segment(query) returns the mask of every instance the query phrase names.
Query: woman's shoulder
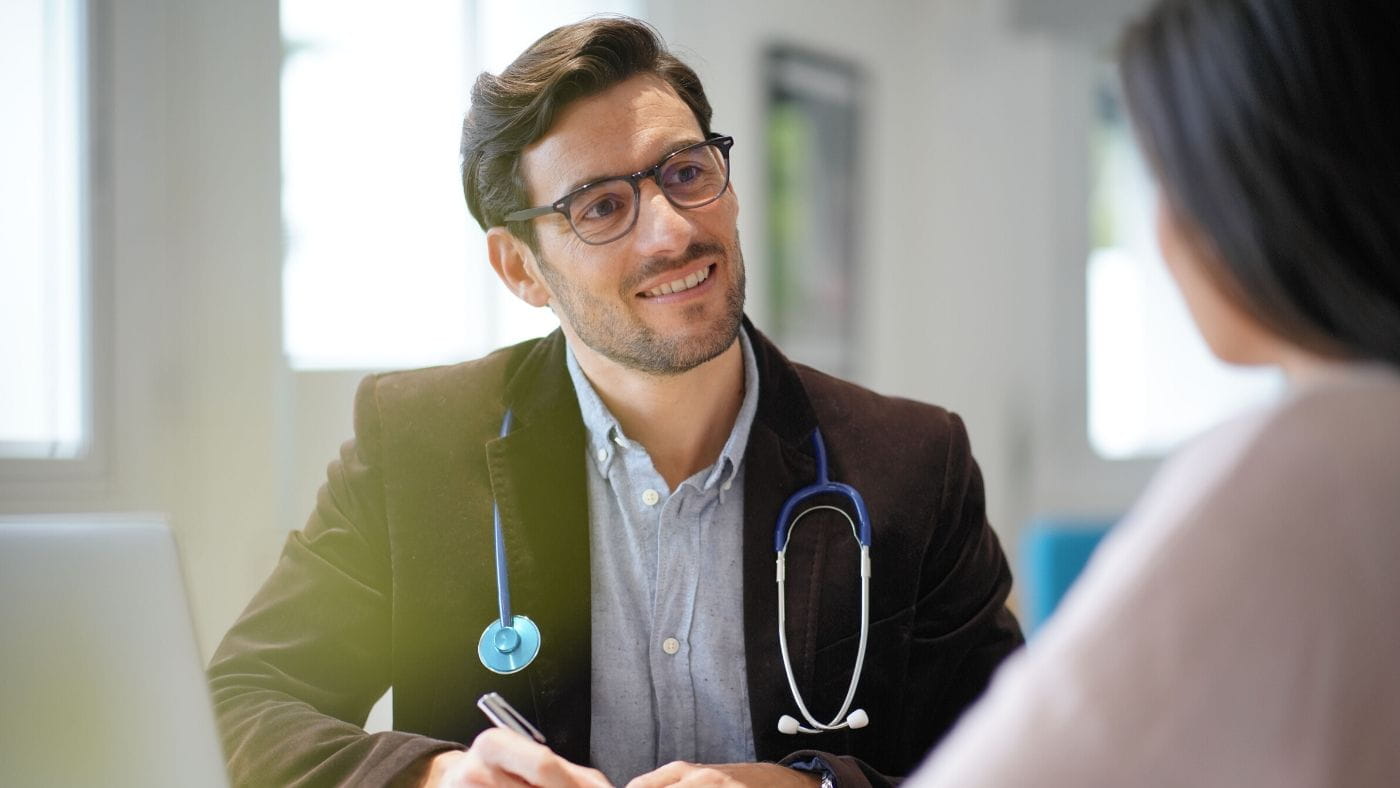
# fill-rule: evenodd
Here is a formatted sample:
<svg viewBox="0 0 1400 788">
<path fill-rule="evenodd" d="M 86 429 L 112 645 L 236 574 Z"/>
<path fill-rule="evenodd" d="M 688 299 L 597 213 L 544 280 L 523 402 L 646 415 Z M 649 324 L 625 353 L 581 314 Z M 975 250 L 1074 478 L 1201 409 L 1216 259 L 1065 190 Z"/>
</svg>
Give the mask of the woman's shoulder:
<svg viewBox="0 0 1400 788">
<path fill-rule="evenodd" d="M 1294 543 L 1302 554 L 1308 545 L 1350 531 L 1365 534 L 1364 542 L 1391 538 L 1400 550 L 1400 529 L 1387 526 L 1400 521 L 1400 488 L 1395 469 L 1400 466 L 1400 373 L 1388 368 L 1351 365 L 1291 391 L 1274 404 L 1237 417 L 1191 442 L 1168 460 L 1111 538 L 1120 552 L 1156 562 L 1173 555 L 1190 563 L 1204 553 L 1233 547 L 1247 553 L 1260 543 Z"/>
<path fill-rule="evenodd" d="M 1347 534 L 1357 535 L 1356 543 L 1392 542 L 1400 550 L 1400 487 L 1395 469 L 1400 466 L 1400 373 L 1388 368 L 1350 365 L 1293 390 L 1275 404 L 1232 420 L 1193 442 L 1168 461 L 1125 523 L 1156 549 L 1174 545 L 1189 554 L 1235 546 L 1245 553 L 1263 544 L 1293 545 L 1296 559 Z M 1281 551 L 1270 549 L 1265 552 L 1282 562 Z"/>
<path fill-rule="evenodd" d="M 1337 464 L 1361 470 L 1384 460 L 1400 458 L 1400 371 L 1380 365 L 1340 364 L 1305 384 L 1299 385 L 1274 404 L 1237 417 L 1193 441 L 1164 466 L 1162 476 L 1178 481 L 1223 482 L 1232 485 L 1255 479 L 1264 484 L 1276 484 L 1279 475 L 1333 475 Z M 1331 464 L 1332 472 L 1322 466 Z"/>
<path fill-rule="evenodd" d="M 1242 494 L 1267 491 L 1284 503 L 1308 496 L 1375 495 L 1395 486 L 1394 468 L 1400 465 L 1400 372 L 1383 365 L 1342 364 L 1297 387 L 1274 406 L 1228 425 L 1190 448 L 1182 458 L 1188 463 L 1200 463 L 1210 451 L 1228 455 L 1221 485 Z"/>
</svg>

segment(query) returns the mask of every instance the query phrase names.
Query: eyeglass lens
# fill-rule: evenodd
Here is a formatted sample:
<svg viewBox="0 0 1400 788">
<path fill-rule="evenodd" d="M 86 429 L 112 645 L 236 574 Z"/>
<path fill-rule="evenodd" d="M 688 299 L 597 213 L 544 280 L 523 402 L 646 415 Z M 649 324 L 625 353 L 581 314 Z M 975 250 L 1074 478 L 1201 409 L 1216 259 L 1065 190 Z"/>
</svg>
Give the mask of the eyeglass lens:
<svg viewBox="0 0 1400 788">
<path fill-rule="evenodd" d="M 638 187 L 631 178 L 622 177 L 602 181 L 574 195 L 568 206 L 569 219 L 580 238 L 589 243 L 602 243 L 619 237 L 630 230 L 638 213 Z M 663 192 L 672 203 L 681 208 L 698 207 L 719 198 L 727 184 L 727 166 L 724 156 L 716 145 L 706 144 L 680 151 L 663 162 L 657 174 Z"/>
</svg>

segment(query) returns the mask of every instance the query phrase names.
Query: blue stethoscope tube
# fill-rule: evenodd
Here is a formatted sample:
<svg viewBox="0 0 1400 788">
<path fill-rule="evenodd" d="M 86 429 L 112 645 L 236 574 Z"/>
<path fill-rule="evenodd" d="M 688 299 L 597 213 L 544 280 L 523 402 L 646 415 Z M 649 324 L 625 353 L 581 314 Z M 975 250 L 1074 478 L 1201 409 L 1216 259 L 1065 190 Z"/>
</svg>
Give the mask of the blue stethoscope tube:
<svg viewBox="0 0 1400 788">
<path fill-rule="evenodd" d="M 776 573 L 778 592 L 778 627 L 780 646 L 789 688 L 807 726 L 788 715 L 782 715 L 777 728 L 785 734 L 805 733 L 813 734 L 850 728 L 861 728 L 868 724 L 868 715 L 861 709 L 849 710 L 862 672 L 869 631 L 869 597 L 871 525 L 865 504 L 859 493 L 851 486 L 830 481 L 825 445 L 819 429 L 814 429 L 812 437 L 817 463 L 817 481 L 791 495 L 782 508 L 775 533 Z M 853 674 L 841 708 L 831 721 L 823 724 L 811 714 L 797 686 L 790 659 L 786 636 L 785 578 L 786 552 L 792 533 L 799 521 L 808 514 L 823 510 L 832 510 L 846 519 L 860 547 L 861 559 L 861 632 Z M 487 669 L 500 674 L 516 673 L 529 665 L 539 653 L 541 640 L 538 627 L 527 617 L 513 614 L 511 610 L 505 545 L 498 506 L 493 501 L 493 524 L 499 617 L 485 628 L 478 645 L 478 657 Z M 825 504 L 811 506 L 794 516 L 792 511 L 806 499 L 823 494 L 833 494 L 849 499 L 856 513 L 855 521 L 841 508 Z M 503 419 L 500 438 L 509 435 L 513 415 L 508 409 Z"/>
<path fill-rule="evenodd" d="M 507 560 L 499 508 L 493 500 L 493 515 L 495 566 L 498 591 L 499 618 L 487 626 L 478 642 L 478 655 L 484 667 L 498 674 L 510 674 L 522 670 L 534 660 L 540 650 L 541 638 L 538 626 L 526 616 L 512 615 L 509 590 Z M 506 410 L 499 437 L 504 438 L 509 434 L 512 421 L 512 411 Z"/>
</svg>

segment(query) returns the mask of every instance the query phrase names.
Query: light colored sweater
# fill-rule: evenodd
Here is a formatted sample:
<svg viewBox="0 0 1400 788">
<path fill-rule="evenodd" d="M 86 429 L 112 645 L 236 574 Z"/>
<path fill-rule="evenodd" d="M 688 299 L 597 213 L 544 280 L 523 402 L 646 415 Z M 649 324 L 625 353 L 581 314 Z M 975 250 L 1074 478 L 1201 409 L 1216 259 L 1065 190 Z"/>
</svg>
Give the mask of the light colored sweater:
<svg viewBox="0 0 1400 788">
<path fill-rule="evenodd" d="M 1400 786 L 1400 373 L 1379 365 L 1338 365 L 1268 408 L 1237 418 L 1194 442 L 1167 463 L 1142 499 L 1105 541 L 1052 620 L 1032 644 L 1005 663 L 988 691 L 908 783 L 911 788 L 998 786 Z"/>
</svg>

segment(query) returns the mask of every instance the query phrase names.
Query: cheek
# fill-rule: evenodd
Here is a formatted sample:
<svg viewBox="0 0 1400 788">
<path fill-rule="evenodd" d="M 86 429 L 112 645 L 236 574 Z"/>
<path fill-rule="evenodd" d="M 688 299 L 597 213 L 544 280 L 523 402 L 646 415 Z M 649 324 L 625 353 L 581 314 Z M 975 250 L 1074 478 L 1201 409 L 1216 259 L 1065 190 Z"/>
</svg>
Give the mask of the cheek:
<svg viewBox="0 0 1400 788">
<path fill-rule="evenodd" d="M 725 244 L 736 235 L 739 205 L 737 197 L 732 191 L 710 205 L 697 210 L 696 224 L 702 228 L 706 234 L 714 238 L 725 239 Z"/>
<path fill-rule="evenodd" d="M 584 244 L 575 237 L 572 241 L 546 245 L 541 243 L 541 252 L 538 264 L 542 275 L 554 296 L 567 295 L 586 296 L 590 294 L 608 293 L 617 290 L 617 270 L 616 255 L 603 253 L 606 248 Z"/>
</svg>

